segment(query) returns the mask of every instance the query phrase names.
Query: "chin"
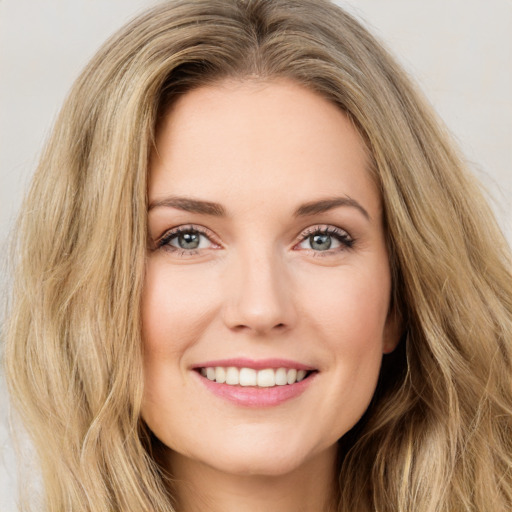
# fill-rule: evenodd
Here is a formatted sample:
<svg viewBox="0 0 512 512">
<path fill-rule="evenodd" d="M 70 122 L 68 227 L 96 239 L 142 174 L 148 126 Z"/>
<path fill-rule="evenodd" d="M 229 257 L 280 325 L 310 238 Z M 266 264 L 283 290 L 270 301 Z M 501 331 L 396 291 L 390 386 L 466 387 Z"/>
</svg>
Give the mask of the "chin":
<svg viewBox="0 0 512 512">
<path fill-rule="evenodd" d="M 291 455 L 280 453 L 256 453 L 254 454 L 247 454 L 243 456 L 235 455 L 223 461 L 218 461 L 215 469 L 220 470 L 226 473 L 242 476 L 264 476 L 272 477 L 283 476 L 292 473 L 301 467 L 305 460 L 295 454 Z"/>
<path fill-rule="evenodd" d="M 217 471 L 227 474 L 242 476 L 261 476 L 276 477 L 294 473 L 307 465 L 319 453 L 313 446 L 307 447 L 304 442 L 300 442 L 296 439 L 291 440 L 281 436 L 272 438 L 270 437 L 240 436 L 240 438 L 231 438 L 229 443 L 213 443 L 209 445 L 209 449 L 203 449 L 199 452 L 190 453 L 186 455 L 190 463 L 195 460 Z"/>
<path fill-rule="evenodd" d="M 297 422 L 269 421 L 267 412 L 257 421 L 241 423 L 237 417 L 217 425 L 213 418 L 208 422 L 197 425 L 197 431 L 192 427 L 187 430 L 180 428 L 169 429 L 169 424 L 156 435 L 167 448 L 169 468 L 173 474 L 197 474 L 197 472 L 214 470 L 226 474 L 245 476 L 283 476 L 302 470 L 314 470 L 322 458 L 328 465 L 336 459 L 338 433 L 333 428 L 326 436 L 326 427 L 307 422 L 303 425 Z"/>
</svg>

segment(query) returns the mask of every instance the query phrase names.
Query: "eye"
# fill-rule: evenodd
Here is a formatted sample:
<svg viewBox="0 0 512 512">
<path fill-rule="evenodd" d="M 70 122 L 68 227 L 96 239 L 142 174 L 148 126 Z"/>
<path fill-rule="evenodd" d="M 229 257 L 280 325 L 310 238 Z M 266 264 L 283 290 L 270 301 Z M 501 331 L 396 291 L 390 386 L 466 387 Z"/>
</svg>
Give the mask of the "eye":
<svg viewBox="0 0 512 512">
<path fill-rule="evenodd" d="M 334 252 L 352 247 L 354 243 L 354 239 L 344 230 L 332 226 L 330 227 L 315 227 L 308 230 L 301 235 L 302 240 L 296 247 L 317 252 Z"/>
<path fill-rule="evenodd" d="M 162 237 L 158 243 L 158 246 L 172 251 L 179 251 L 184 254 L 188 253 L 190 254 L 202 249 L 218 248 L 217 244 L 213 243 L 207 234 L 201 230 L 195 227 L 190 227 L 178 227 L 168 232 Z"/>
</svg>

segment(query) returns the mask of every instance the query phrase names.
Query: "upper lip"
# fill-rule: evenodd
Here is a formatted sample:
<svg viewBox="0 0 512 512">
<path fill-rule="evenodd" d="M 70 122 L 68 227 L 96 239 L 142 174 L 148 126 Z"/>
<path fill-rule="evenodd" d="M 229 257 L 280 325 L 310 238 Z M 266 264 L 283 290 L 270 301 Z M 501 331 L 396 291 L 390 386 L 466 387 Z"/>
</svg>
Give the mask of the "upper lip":
<svg viewBox="0 0 512 512">
<path fill-rule="evenodd" d="M 193 369 L 196 369 L 212 367 L 226 367 L 249 368 L 257 370 L 272 368 L 281 368 L 303 370 L 310 371 L 315 369 L 314 367 L 288 359 L 272 358 L 255 360 L 246 358 L 228 358 L 230 359 L 212 360 L 193 365 Z"/>
</svg>

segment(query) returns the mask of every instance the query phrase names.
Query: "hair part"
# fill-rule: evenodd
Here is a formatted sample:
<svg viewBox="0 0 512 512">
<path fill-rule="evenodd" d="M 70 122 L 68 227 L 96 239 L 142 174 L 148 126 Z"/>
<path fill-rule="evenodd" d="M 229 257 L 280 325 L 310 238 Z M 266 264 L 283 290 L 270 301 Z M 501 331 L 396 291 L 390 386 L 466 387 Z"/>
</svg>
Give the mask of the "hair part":
<svg viewBox="0 0 512 512">
<path fill-rule="evenodd" d="M 382 47 L 355 19 L 325 0 L 182 0 L 165 2 L 125 26 L 105 44 L 78 79 L 64 105 L 23 206 L 16 230 L 14 287 L 6 334 L 5 369 L 12 398 L 33 440 L 43 470 L 47 511 L 172 511 L 171 479 L 157 462 L 150 434 L 140 418 L 143 387 L 140 303 L 146 254 L 147 170 L 159 120 L 177 96 L 198 87 L 218 84 L 224 80 L 292 80 L 328 98 L 346 113 L 362 135 L 372 159 L 371 173 L 381 192 L 393 281 L 393 304 L 407 332 L 397 351 L 385 357 L 375 398 L 363 419 L 340 442 L 340 511 L 421 512 L 456 511 L 504 512 L 512 507 L 512 292 L 510 252 L 474 179 L 468 174 L 446 131 L 404 73 Z"/>
</svg>

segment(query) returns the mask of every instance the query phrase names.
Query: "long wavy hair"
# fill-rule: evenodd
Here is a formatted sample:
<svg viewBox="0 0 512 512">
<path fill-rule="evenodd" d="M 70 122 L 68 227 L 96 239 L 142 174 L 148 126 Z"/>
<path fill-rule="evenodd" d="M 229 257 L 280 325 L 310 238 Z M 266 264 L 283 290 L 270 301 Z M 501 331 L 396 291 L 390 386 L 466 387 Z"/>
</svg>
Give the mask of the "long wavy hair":
<svg viewBox="0 0 512 512">
<path fill-rule="evenodd" d="M 166 475 L 153 452 L 151 436 L 140 417 L 143 389 L 140 300 L 145 270 L 148 162 L 159 118 L 176 96 L 192 89 L 226 79 L 290 79 L 328 98 L 349 116 L 365 140 L 372 162 L 368 171 L 380 188 L 393 283 L 393 305 L 401 316 L 405 334 L 397 350 L 384 358 L 376 394 L 365 416 L 339 443 L 339 512 L 503 512 L 512 510 L 512 287 L 510 251 L 480 191 L 439 121 L 395 61 L 357 21 L 333 4 L 323 0 L 180 0 L 162 3 L 125 26 L 105 44 L 77 80 L 61 112 L 34 177 L 15 230 L 13 285 L 5 334 L 5 370 L 13 402 L 32 438 L 42 470 L 46 511 L 147 512 L 175 510 Z"/>
</svg>

